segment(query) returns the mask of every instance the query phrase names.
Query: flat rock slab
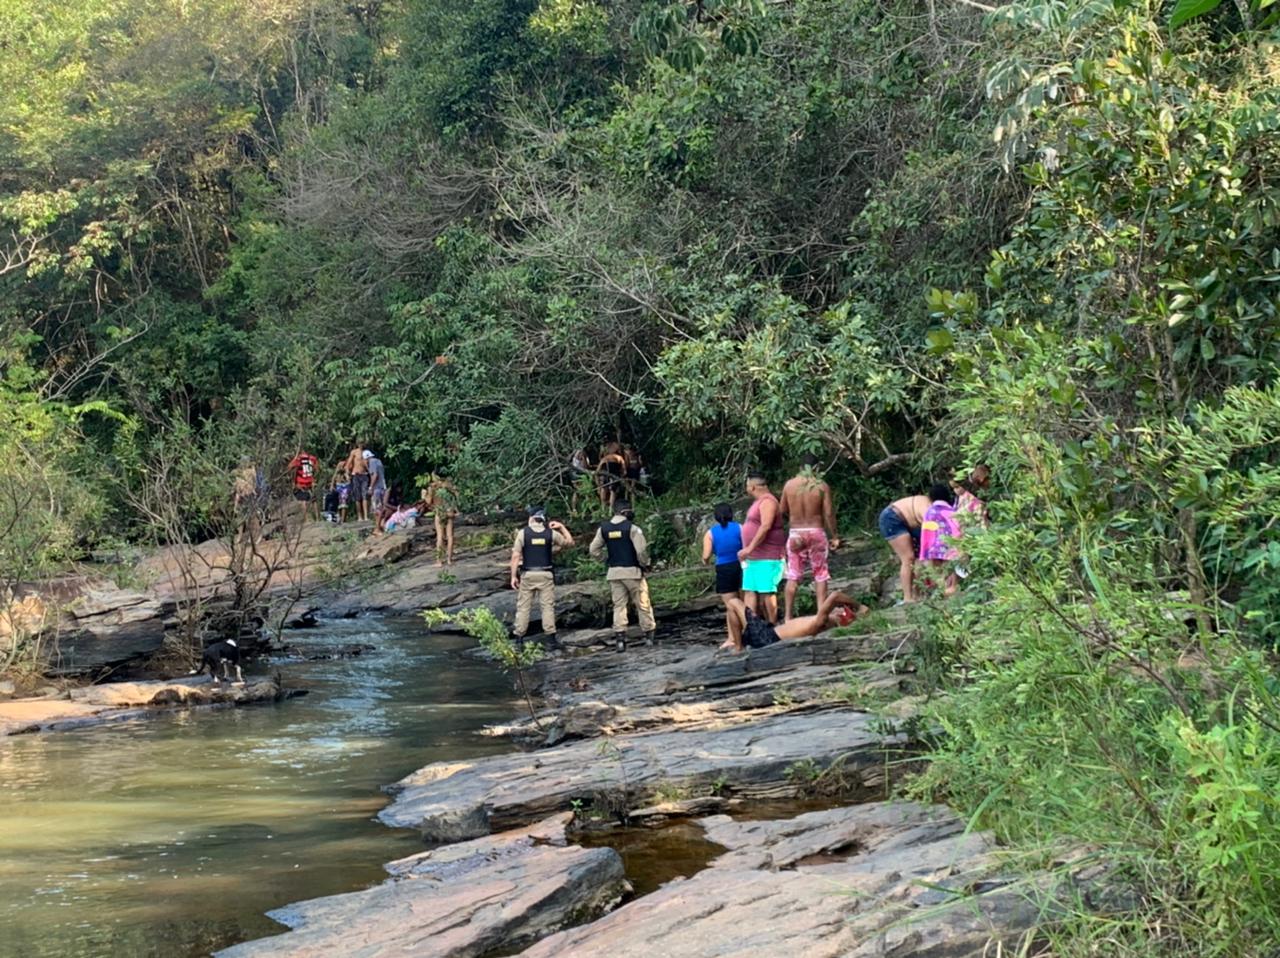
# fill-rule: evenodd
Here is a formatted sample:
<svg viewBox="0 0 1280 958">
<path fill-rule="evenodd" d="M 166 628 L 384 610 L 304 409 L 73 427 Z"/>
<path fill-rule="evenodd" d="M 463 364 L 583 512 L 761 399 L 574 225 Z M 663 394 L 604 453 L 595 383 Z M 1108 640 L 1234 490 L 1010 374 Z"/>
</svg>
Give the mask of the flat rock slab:
<svg viewBox="0 0 1280 958">
<path fill-rule="evenodd" d="M 606 747 L 591 741 L 572 743 L 542 751 L 428 765 L 387 789 L 396 798 L 378 817 L 389 826 L 418 828 L 429 841 L 457 841 L 536 820 L 570 807 L 572 800 L 598 801 L 603 795 L 615 810 L 652 805 L 662 787 L 753 797 L 789 797 L 807 783 L 794 772 L 797 764 L 824 769 L 838 763 L 848 785 L 880 778 L 884 749 L 906 747 L 905 736 L 881 734 L 874 717 L 848 709 L 816 713 L 773 716 L 748 725 L 641 733 L 611 740 Z"/>
<path fill-rule="evenodd" d="M 232 706 L 273 700 L 301 693 L 281 690 L 270 678 L 239 685 L 224 683 L 215 685 L 206 677 L 193 677 L 184 680 L 110 683 L 71 690 L 70 697 L 23 699 L 0 703 L 0 737 L 27 732 L 60 730 L 153 714 L 160 709 L 217 705 Z"/>
<path fill-rule="evenodd" d="M 657 728 L 721 727 L 740 721 L 757 721 L 767 715 L 840 706 L 851 668 L 859 673 L 853 693 L 869 682 L 882 689 L 898 691 L 903 680 L 896 668 L 910 668 L 904 654 L 914 644 L 915 632 L 900 630 L 885 634 L 859 635 L 831 634 L 783 642 L 735 655 L 717 650 L 711 642 L 660 642 L 657 646 L 633 645 L 627 651 L 551 657 L 530 670 L 531 684 L 546 705 L 536 729 L 526 718 L 488 729 L 486 734 L 513 738 L 530 744 L 554 744 L 566 740 L 635 732 Z M 712 620 L 699 616 L 692 621 L 712 634 Z"/>
<path fill-rule="evenodd" d="M 808 813 L 784 820 L 746 821 L 719 814 L 698 820 L 708 840 L 729 849 L 712 863 L 713 867 L 769 871 L 802 870 L 819 874 L 829 866 L 842 873 L 870 867 L 896 874 L 960 861 L 977 862 L 993 849 L 991 838 L 983 832 L 966 832 L 964 821 L 947 808 L 906 802 L 874 802 Z M 945 849 L 946 858 L 937 855 Z"/>
<path fill-rule="evenodd" d="M 813 667 L 830 669 L 857 662 L 887 661 L 908 654 L 914 646 L 915 633 L 908 630 L 868 635 L 826 634 L 809 638 L 785 641 L 737 654 L 718 651 L 715 643 L 723 637 L 714 631 L 714 620 L 707 620 L 706 641 L 700 644 L 661 642 L 655 646 L 633 645 L 624 653 L 607 652 L 546 660 L 534 670 L 536 692 L 553 694 L 563 704 L 592 699 L 632 705 L 704 700 L 735 693 L 742 685 L 758 682 L 763 676 Z"/>
<path fill-rule="evenodd" d="M 674 881 L 593 923 L 547 937 L 521 954 L 526 958 L 572 955 L 576 958 L 753 958 L 760 956 L 803 956 L 807 958 L 955 958 L 1015 952 L 1040 916 L 1026 888 L 991 879 L 997 868 L 989 836 L 965 833 L 964 823 L 945 809 L 906 804 L 878 803 L 807 814 L 787 821 L 737 822 L 722 815 L 703 820 L 709 838 L 730 850 L 691 879 Z"/>
<path fill-rule="evenodd" d="M 279 958 L 313 956 L 352 958 L 392 958 L 397 955 L 424 958 L 476 958 L 494 951 L 516 949 L 578 921 L 589 920 L 612 908 L 628 889 L 620 856 L 610 848 L 586 849 L 566 843 L 565 828 L 572 816 L 565 814 L 527 828 L 441 848 L 388 864 L 392 879 L 367 890 L 313 900 L 268 913 L 293 930 L 288 933 L 239 945 L 218 953 L 219 958 Z"/>
</svg>

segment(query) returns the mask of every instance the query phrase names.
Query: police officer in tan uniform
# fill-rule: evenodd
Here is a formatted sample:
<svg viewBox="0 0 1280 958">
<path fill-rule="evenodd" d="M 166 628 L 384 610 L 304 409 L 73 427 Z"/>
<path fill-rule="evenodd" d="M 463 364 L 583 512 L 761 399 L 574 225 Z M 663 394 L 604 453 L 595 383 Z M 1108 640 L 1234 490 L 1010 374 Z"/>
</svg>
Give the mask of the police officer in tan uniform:
<svg viewBox="0 0 1280 958">
<path fill-rule="evenodd" d="M 528 524 L 516 532 L 511 555 L 511 587 L 517 591 L 516 611 L 513 635 L 518 648 L 522 648 L 535 596 L 540 600 L 542 627 L 547 648 L 560 648 L 556 633 L 555 608 L 554 553 L 573 545 L 572 535 L 564 525 L 556 521 L 548 522 L 544 508 L 530 508 Z"/>
<path fill-rule="evenodd" d="M 607 577 L 612 594 L 614 639 L 617 651 L 625 652 L 628 621 L 628 602 L 634 605 L 647 644 L 654 645 L 656 626 L 644 573 L 650 565 L 649 549 L 643 532 L 633 521 L 634 514 L 627 500 L 616 499 L 612 518 L 600 525 L 590 546 L 591 557 L 598 559 L 605 558 L 608 566 Z"/>
</svg>

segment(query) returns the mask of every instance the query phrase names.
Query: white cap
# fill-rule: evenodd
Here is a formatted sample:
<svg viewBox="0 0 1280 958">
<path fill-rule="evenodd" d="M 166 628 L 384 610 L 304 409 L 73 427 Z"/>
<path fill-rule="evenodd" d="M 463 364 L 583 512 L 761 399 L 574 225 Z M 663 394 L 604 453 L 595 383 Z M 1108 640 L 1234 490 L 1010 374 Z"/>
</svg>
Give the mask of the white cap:
<svg viewBox="0 0 1280 958">
<path fill-rule="evenodd" d="M 374 457 L 374 453 L 368 449 L 364 449 L 362 454 L 363 458 L 367 460 Z"/>
</svg>

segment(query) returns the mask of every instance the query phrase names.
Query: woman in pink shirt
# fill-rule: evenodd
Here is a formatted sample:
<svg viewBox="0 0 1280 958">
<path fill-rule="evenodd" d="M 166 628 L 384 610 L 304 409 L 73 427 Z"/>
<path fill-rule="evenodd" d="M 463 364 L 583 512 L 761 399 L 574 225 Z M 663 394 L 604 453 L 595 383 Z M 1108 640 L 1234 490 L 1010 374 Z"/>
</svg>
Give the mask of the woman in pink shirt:
<svg viewBox="0 0 1280 958">
<path fill-rule="evenodd" d="M 753 501 L 742 527 L 743 548 L 737 555 L 743 563 L 743 599 L 747 607 L 773 625 L 777 623 L 777 588 L 782 578 L 787 537 L 777 499 L 773 496 L 764 477 L 753 472 L 747 479 L 746 488 Z M 764 613 L 760 611 L 760 597 L 763 597 Z"/>
</svg>

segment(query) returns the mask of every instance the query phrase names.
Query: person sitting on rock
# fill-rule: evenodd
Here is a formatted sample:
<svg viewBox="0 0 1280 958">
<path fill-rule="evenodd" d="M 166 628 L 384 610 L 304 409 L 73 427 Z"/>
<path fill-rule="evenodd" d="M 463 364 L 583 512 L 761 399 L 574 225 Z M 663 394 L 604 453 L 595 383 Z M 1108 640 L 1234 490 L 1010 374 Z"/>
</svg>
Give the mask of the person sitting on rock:
<svg viewBox="0 0 1280 958">
<path fill-rule="evenodd" d="M 600 525 L 589 548 L 591 558 L 607 560 L 608 569 L 606 578 L 610 585 L 613 608 L 613 626 L 615 646 L 618 652 L 625 652 L 629 602 L 634 605 L 647 644 L 654 645 L 656 640 L 656 627 L 645 573 L 650 565 L 649 548 L 643 532 L 634 522 L 634 514 L 628 501 L 619 497 L 613 504 L 613 517 Z"/>
<path fill-rule="evenodd" d="M 417 520 L 422 511 L 419 507 L 419 503 L 399 505 L 385 521 L 383 530 L 388 533 L 405 530 L 416 526 Z"/>
<path fill-rule="evenodd" d="M 870 611 L 867 607 L 842 592 L 837 591 L 827 596 L 814 615 L 794 617 L 790 620 L 776 626 L 759 617 L 740 599 L 730 600 L 730 642 L 721 647 L 736 652 L 743 651 L 744 644 L 756 648 L 764 647 L 778 641 L 815 636 L 829 629 L 850 624 Z"/>
</svg>

